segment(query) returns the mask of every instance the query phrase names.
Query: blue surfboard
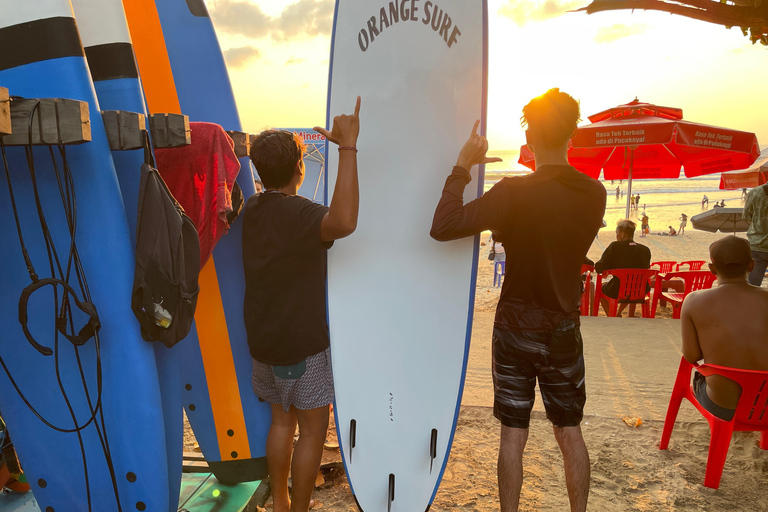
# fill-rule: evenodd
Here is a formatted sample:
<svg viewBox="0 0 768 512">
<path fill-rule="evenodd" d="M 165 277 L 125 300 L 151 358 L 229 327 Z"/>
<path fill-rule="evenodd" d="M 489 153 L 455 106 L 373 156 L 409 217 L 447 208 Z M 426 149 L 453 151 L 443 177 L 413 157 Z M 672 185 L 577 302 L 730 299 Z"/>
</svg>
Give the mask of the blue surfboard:
<svg viewBox="0 0 768 512">
<path fill-rule="evenodd" d="M 117 110 L 147 114 L 145 101 L 121 0 L 73 0 L 72 2 L 97 96 L 102 110 Z M 153 343 L 161 390 L 165 431 L 169 488 L 169 501 L 168 510 L 175 510 L 179 502 L 183 461 L 183 407 L 181 394 L 180 351 L 178 346 L 169 349 L 161 343 Z M 137 213 L 141 166 L 144 161 L 144 151 L 140 150 L 113 151 L 112 156 L 116 169 L 129 226 L 132 244 L 135 249 Z M 194 326 L 184 343 L 197 343 Z"/>
<path fill-rule="evenodd" d="M 272 415 L 268 404 L 260 402 L 253 391 L 251 382 L 252 362 L 248 348 L 243 317 L 243 305 L 245 286 L 242 259 L 241 221 L 236 221 L 214 250 L 212 259 L 226 323 L 225 332 L 217 332 L 215 341 L 198 327 L 200 342 L 196 344 L 187 343 L 182 346 L 184 400 L 187 416 L 203 453 L 217 479 L 230 483 L 260 479 L 266 476 L 266 440 Z M 241 125 L 223 56 L 211 21 L 202 0 L 155 0 L 162 27 L 181 109 L 193 121 L 217 123 L 227 130 L 241 131 Z M 237 180 L 246 200 L 255 193 L 249 158 L 241 158 L 241 171 Z M 233 363 L 235 372 L 221 371 L 221 367 L 232 368 Z M 201 281 L 201 298 L 206 291 Z M 223 355 L 224 362 L 226 366 L 216 359 Z M 215 342 L 215 351 L 210 345 Z"/>
<path fill-rule="evenodd" d="M 91 79 L 69 0 L 0 0 L 0 44 L 15 51 L 0 53 L 0 81 L 12 94 L 32 98 L 68 98 L 87 102 L 90 110 L 92 142 L 66 148 L 74 192 L 76 241 L 87 286 L 101 322 L 98 341 L 92 338 L 78 348 L 55 332 L 56 300 L 61 301 L 61 285 L 56 297 L 49 286 L 36 291 L 29 300 L 29 329 L 39 343 L 52 349 L 54 355 L 44 355 L 27 342 L 19 321 L 19 296 L 30 281 L 21 252 L 8 183 L 0 179 L 0 227 L 5 241 L 0 246 L 0 266 L 4 272 L 0 284 L 0 322 L 3 326 L 0 353 L 7 371 L 0 371 L 0 410 L 14 437 L 14 443 L 41 510 L 58 511 L 166 510 L 168 502 L 168 486 L 162 411 L 155 357 L 151 346 L 143 341 L 129 305 L 134 263 L 125 211 Z M 25 244 L 39 277 L 51 277 L 48 255 L 36 209 L 32 183 L 24 148 L 7 148 L 10 178 Z M 53 243 L 66 271 L 71 235 L 48 147 L 34 149 L 37 187 Z M 72 268 L 69 282 L 82 300 L 83 296 Z M 62 432 L 52 429 L 32 412 L 32 408 L 55 427 L 76 432 Z M 84 317 L 75 315 L 76 330 Z"/>
</svg>

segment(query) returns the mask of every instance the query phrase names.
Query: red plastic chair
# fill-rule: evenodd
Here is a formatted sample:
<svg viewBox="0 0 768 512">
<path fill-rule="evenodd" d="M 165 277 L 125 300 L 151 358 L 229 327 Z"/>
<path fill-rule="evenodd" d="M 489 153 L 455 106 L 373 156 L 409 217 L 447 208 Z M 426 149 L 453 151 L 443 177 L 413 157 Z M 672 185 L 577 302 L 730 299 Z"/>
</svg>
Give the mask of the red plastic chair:
<svg viewBox="0 0 768 512">
<path fill-rule="evenodd" d="M 699 411 L 709 423 L 711 435 L 705 475 L 704 486 L 715 489 L 719 488 L 720 482 L 733 431 L 760 431 L 761 435 L 759 446 L 764 450 L 768 450 L 768 387 L 768 371 L 745 370 L 705 364 L 696 366 L 682 358 L 670 401 L 659 447 L 662 451 L 667 449 L 676 418 L 683 398 L 689 400 Z M 728 422 L 716 417 L 701 406 L 695 397 L 691 384 L 691 373 L 694 369 L 705 376 L 720 375 L 736 382 L 741 386 L 742 392 L 733 419 Z"/>
<path fill-rule="evenodd" d="M 647 290 L 650 279 L 658 274 L 657 270 L 637 269 L 611 269 L 598 275 L 592 309 L 593 316 L 598 316 L 601 297 L 607 299 L 609 304 L 608 317 L 617 317 L 618 303 L 627 304 L 642 304 L 642 318 L 652 318 L 651 311 L 650 294 Z M 602 281 L 610 275 L 620 280 L 620 288 L 616 299 L 604 296 L 602 292 Z"/>
<path fill-rule="evenodd" d="M 659 266 L 658 273 L 662 274 L 673 271 L 677 265 L 677 262 L 673 261 L 659 261 L 651 263 L 650 267 Z"/>
<path fill-rule="evenodd" d="M 681 307 L 686 296 L 691 292 L 704 289 L 710 289 L 717 277 L 709 271 L 697 270 L 699 271 L 691 271 L 671 272 L 666 274 L 663 279 L 656 279 L 652 310 L 654 318 L 658 300 L 667 301 L 671 303 L 673 308 L 673 319 L 680 319 Z M 674 292 L 662 291 L 662 285 L 667 286 L 663 282 L 669 281 L 674 279 L 682 279 L 684 286 L 683 292 Z"/>
<path fill-rule="evenodd" d="M 689 266 L 688 270 L 692 271 L 701 270 L 702 266 L 707 262 L 703 260 L 695 260 L 691 261 L 684 261 L 677 264 L 674 271 L 680 271 L 683 265 L 687 265 Z"/>
<path fill-rule="evenodd" d="M 593 265 L 583 264 L 581 268 L 581 275 L 586 277 L 583 279 L 584 289 L 581 298 L 581 316 L 590 316 L 590 294 L 592 280 L 591 279 L 592 274 L 595 270 Z"/>
</svg>

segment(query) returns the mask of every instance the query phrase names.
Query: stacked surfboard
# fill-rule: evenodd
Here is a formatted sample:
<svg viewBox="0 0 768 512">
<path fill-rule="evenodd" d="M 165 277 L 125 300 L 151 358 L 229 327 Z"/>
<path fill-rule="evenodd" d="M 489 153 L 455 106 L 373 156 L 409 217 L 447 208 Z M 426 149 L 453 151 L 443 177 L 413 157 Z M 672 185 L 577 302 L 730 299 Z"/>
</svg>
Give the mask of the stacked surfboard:
<svg viewBox="0 0 768 512">
<path fill-rule="evenodd" d="M 0 249 L 3 336 L 0 353 L 7 370 L 0 372 L 0 407 L 42 511 L 177 510 L 182 464 L 182 413 L 185 406 L 199 443 L 216 476 L 225 484 L 266 477 L 265 444 L 270 417 L 268 405 L 258 402 L 250 388 L 250 362 L 241 315 L 244 290 L 239 224 L 235 223 L 201 274 L 201 291 L 196 322 L 189 337 L 172 349 L 143 341 L 130 308 L 137 199 L 142 150 L 110 152 L 99 110 L 187 114 L 192 121 L 216 122 L 228 130 L 241 130 L 219 45 L 203 3 L 183 0 L 79 0 L 63 0 L 0 0 L 0 40 L 9 50 L 0 55 L 0 84 L 16 95 L 35 98 L 68 98 L 88 102 L 92 142 L 65 148 L 77 202 L 66 211 L 69 197 L 62 199 L 48 147 L 35 148 L 33 164 L 44 216 L 63 265 L 67 262 L 73 230 L 89 292 L 101 320 L 100 336 L 77 348 L 55 333 L 56 309 L 61 307 L 62 290 L 44 287 L 29 299 L 28 325 L 33 337 L 54 354 L 44 355 L 27 342 L 18 319 L 18 297 L 31 281 L 22 253 L 14 219 L 18 217 L 26 248 L 40 277 L 50 277 L 49 259 L 34 198 L 33 182 L 24 148 L 8 148 L 10 184 L 0 179 L 0 225 L 6 242 Z M 239 184 L 246 198 L 255 193 L 249 161 L 243 158 Z M 75 268 L 63 269 L 73 287 L 79 290 Z M 11 188 L 18 211 L 13 215 Z"/>
<path fill-rule="evenodd" d="M 130 307 L 134 263 L 129 228 L 114 165 L 70 0 L 1 0 L 0 17 L 0 83 L 14 94 L 30 98 L 66 98 L 88 102 L 92 142 L 65 148 L 74 196 L 62 197 L 58 176 L 63 176 L 63 160 L 56 149 L 57 168 L 47 147 L 34 148 L 34 179 L 23 147 L 7 147 L 9 178 L 0 184 L 0 227 L 4 242 L 0 247 L 0 322 L 3 326 L 0 351 L 5 367 L 0 373 L 0 409 L 41 510 L 68 511 L 168 510 L 169 490 L 163 418 L 157 369 L 152 346 L 142 340 Z M 91 300 L 102 323 L 97 336 L 76 347 L 56 331 L 56 317 L 62 306 L 64 288 L 61 284 L 39 288 L 29 299 L 28 324 L 32 338 L 51 351 L 38 351 L 27 340 L 19 320 L 19 297 L 32 281 L 20 247 L 15 218 L 18 222 L 30 259 L 41 279 L 55 277 L 70 284 L 79 300 Z M 81 280 L 71 258 L 72 232 L 82 264 Z M 43 238 L 36 194 L 50 235 L 50 240 Z M 75 334 L 83 324 L 83 314 L 72 313 Z M 51 246 L 56 249 L 62 269 L 50 262 Z"/>
</svg>

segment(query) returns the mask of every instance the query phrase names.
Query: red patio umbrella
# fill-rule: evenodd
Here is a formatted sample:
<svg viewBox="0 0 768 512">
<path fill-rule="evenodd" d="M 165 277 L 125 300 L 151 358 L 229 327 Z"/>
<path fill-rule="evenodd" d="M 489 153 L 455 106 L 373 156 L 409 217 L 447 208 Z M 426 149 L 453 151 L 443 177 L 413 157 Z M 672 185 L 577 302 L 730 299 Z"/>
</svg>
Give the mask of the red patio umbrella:
<svg viewBox="0 0 768 512">
<path fill-rule="evenodd" d="M 719 188 L 722 190 L 736 190 L 746 188 L 753 188 L 765 184 L 768 180 L 768 150 L 767 148 L 749 169 L 736 171 L 725 172 L 721 174 L 721 179 Z"/>
<path fill-rule="evenodd" d="M 759 156 L 760 152 L 755 134 L 684 121 L 681 109 L 642 103 L 636 99 L 632 102 L 599 113 L 589 117 L 591 124 L 579 128 L 569 144 L 568 158 L 571 164 L 580 171 L 597 179 L 602 169 L 605 179 L 614 180 L 628 179 L 628 187 L 626 215 L 629 216 L 632 179 L 678 178 L 683 167 L 686 177 L 692 177 L 749 167 Z M 519 163 L 535 170 L 533 154 L 526 146 L 522 146 Z"/>
</svg>

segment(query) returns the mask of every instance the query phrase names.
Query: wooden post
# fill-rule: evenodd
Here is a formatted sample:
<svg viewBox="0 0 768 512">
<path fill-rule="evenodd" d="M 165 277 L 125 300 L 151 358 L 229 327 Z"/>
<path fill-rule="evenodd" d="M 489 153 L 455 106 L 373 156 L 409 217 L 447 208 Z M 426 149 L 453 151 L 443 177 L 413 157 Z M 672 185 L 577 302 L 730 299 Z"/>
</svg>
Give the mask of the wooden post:
<svg viewBox="0 0 768 512">
<path fill-rule="evenodd" d="M 102 111 L 102 116 L 110 147 L 112 151 L 131 150 L 136 150 L 144 147 L 144 135 L 146 131 L 146 119 L 144 115 L 139 113 L 124 111 Z"/>
<path fill-rule="evenodd" d="M 10 103 L 12 130 L 12 134 L 5 136 L 3 140 L 5 144 L 10 146 L 27 145 L 30 140 L 29 130 L 30 126 L 30 118 L 32 118 L 31 126 L 32 130 L 31 137 L 32 145 L 80 144 L 91 141 L 91 130 L 88 103 L 76 100 L 55 98 L 33 99 L 19 99 L 13 98 Z"/>
<path fill-rule="evenodd" d="M 0 87 L 0 137 L 7 135 L 12 133 L 12 126 L 10 108 L 10 103 L 9 92 L 7 88 Z"/>
<path fill-rule="evenodd" d="M 154 147 L 158 149 L 179 147 L 191 144 L 191 134 L 188 115 L 157 113 L 150 116 L 150 126 Z"/>
<path fill-rule="evenodd" d="M 250 152 L 250 135 L 246 133 L 239 131 L 227 131 L 227 133 L 233 141 L 235 146 L 234 149 L 235 153 L 238 158 L 245 157 L 249 156 Z"/>
</svg>

